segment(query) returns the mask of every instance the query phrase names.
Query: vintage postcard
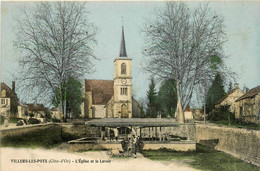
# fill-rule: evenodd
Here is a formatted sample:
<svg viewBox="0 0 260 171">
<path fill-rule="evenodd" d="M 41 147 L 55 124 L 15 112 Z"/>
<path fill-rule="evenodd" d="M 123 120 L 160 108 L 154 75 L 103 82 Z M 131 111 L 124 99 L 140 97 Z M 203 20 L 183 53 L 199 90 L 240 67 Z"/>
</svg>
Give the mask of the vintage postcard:
<svg viewBox="0 0 260 171">
<path fill-rule="evenodd" d="M 112 170 L 124 171 L 141 170 L 173 170 L 188 171 L 196 170 L 225 171 L 237 170 L 260 171 L 260 29 L 260 2 L 255 1 L 86 1 L 1 1 L 1 52 L 0 75 L 1 88 L 0 107 L 0 171 L 31 170 L 35 171 L 42 170 Z"/>
</svg>

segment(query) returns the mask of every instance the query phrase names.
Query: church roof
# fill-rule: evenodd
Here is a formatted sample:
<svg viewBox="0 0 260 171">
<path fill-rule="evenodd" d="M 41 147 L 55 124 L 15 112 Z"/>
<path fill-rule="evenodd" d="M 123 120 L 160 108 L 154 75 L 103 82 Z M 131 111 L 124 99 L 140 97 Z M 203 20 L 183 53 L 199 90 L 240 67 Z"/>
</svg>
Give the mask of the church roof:
<svg viewBox="0 0 260 171">
<path fill-rule="evenodd" d="M 34 104 L 25 104 L 28 106 L 29 110 L 29 111 L 34 112 L 44 111 L 45 113 L 47 111 L 47 107 L 46 109 L 43 104 L 36 104 L 32 103 Z"/>
<path fill-rule="evenodd" d="M 125 42 L 124 33 L 124 29 L 122 26 L 122 35 L 121 39 L 120 52 L 119 56 L 122 57 L 127 57 L 126 49 Z"/>
<path fill-rule="evenodd" d="M 85 91 L 92 91 L 92 101 L 93 105 L 106 105 L 112 97 L 114 93 L 113 84 L 114 86 L 114 81 L 112 80 L 85 80 Z"/>
</svg>

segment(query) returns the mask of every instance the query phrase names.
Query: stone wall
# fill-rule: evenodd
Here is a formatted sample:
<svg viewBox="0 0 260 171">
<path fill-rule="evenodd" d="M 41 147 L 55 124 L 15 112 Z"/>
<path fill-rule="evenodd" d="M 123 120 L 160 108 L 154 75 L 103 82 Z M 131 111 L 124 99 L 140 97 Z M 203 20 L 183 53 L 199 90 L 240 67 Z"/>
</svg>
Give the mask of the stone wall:
<svg viewBox="0 0 260 171">
<path fill-rule="evenodd" d="M 62 130 L 62 132 L 69 133 L 69 134 L 73 134 L 80 137 L 101 137 L 101 133 L 99 128 L 95 127 L 89 127 L 87 128 L 84 123 L 82 124 L 67 124 L 63 123 L 65 124 L 61 124 Z"/>
<path fill-rule="evenodd" d="M 251 130 L 236 128 L 231 128 L 215 126 L 196 125 L 196 141 L 201 144 L 232 155 L 236 157 L 258 166 L 260 166 L 260 130 Z"/>
<path fill-rule="evenodd" d="M 11 136 L 15 136 L 24 134 L 36 131 L 42 131 L 46 129 L 60 127 L 60 125 L 59 124 L 55 124 L 52 123 L 48 124 L 40 124 L 34 125 L 22 126 L 6 129 L 4 129 L 0 130 L 0 136 L 2 140 L 4 137 Z"/>
<path fill-rule="evenodd" d="M 94 127 L 86 128 L 84 124 L 75 124 L 69 123 L 71 124 L 63 123 L 65 124 L 54 123 L 50 123 L 48 124 L 38 124 L 34 125 L 22 126 L 12 128 L 8 128 L 0 130 L 0 135 L 1 139 L 7 136 L 14 136 L 28 133 L 36 131 L 43 131 L 50 128 L 61 128 L 61 133 L 66 133 L 74 135 L 78 137 L 86 137 L 84 136 L 91 137 L 100 137 L 101 135 L 99 128 Z"/>
</svg>

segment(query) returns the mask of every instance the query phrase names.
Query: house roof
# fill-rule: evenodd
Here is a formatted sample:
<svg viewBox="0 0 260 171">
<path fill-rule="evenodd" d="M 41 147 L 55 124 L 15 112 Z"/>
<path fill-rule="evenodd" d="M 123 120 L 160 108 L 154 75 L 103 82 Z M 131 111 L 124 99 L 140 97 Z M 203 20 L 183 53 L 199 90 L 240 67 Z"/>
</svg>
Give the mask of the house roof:
<svg viewBox="0 0 260 171">
<path fill-rule="evenodd" d="M 250 90 L 244 95 L 237 99 L 236 101 L 239 101 L 247 98 L 251 98 L 260 93 L 260 86 L 258 86 Z"/>
<path fill-rule="evenodd" d="M 239 89 L 238 88 L 234 88 L 234 89 L 230 91 L 224 96 L 215 103 L 215 105 L 219 104 L 223 101 L 230 95 L 235 92 L 235 90 Z"/>
<path fill-rule="evenodd" d="M 92 101 L 93 105 L 106 105 L 112 97 L 114 93 L 113 84 L 114 86 L 114 81 L 112 80 L 85 80 L 85 91 L 92 91 Z"/>
<path fill-rule="evenodd" d="M 34 112 L 35 111 L 47 111 L 47 110 L 44 106 L 43 104 L 25 104 L 28 106 L 29 110 L 30 111 Z"/>
<path fill-rule="evenodd" d="M 7 86 L 3 81 L 1 84 L 1 91 L 4 90 L 6 90 L 6 96 L 9 97 L 10 97 L 11 94 L 14 93 L 11 88 Z"/>
<path fill-rule="evenodd" d="M 89 121 L 86 122 L 86 126 L 95 126 L 99 127 L 102 126 L 113 127 L 117 127 L 121 126 L 122 127 L 133 126 L 150 127 L 169 126 L 176 126 L 181 125 L 173 119 L 161 118 L 104 118 L 102 119 L 96 119 Z"/>
</svg>

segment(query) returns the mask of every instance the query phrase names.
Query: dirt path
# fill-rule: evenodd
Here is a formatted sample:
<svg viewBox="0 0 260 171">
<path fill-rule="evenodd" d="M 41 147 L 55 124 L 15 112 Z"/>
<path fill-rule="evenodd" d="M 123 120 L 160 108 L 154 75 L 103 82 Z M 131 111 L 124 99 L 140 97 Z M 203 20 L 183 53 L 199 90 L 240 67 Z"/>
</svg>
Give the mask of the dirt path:
<svg viewBox="0 0 260 171">
<path fill-rule="evenodd" d="M 60 150 L 56 149 L 47 150 L 43 149 L 15 148 L 6 148 L 0 148 L 1 164 L 0 162 L 1 171 L 10 171 L 23 170 L 30 171 L 28 170 L 39 171 L 52 171 L 67 170 L 71 171 L 90 170 L 97 170 L 130 171 L 134 170 L 135 171 L 147 171 L 145 170 L 154 171 L 162 170 L 177 171 L 191 171 L 196 170 L 176 161 L 165 162 L 153 161 L 145 158 L 139 153 L 136 158 L 125 159 L 113 158 L 105 151 L 101 151 L 77 153 L 68 153 L 65 148 Z"/>
</svg>

